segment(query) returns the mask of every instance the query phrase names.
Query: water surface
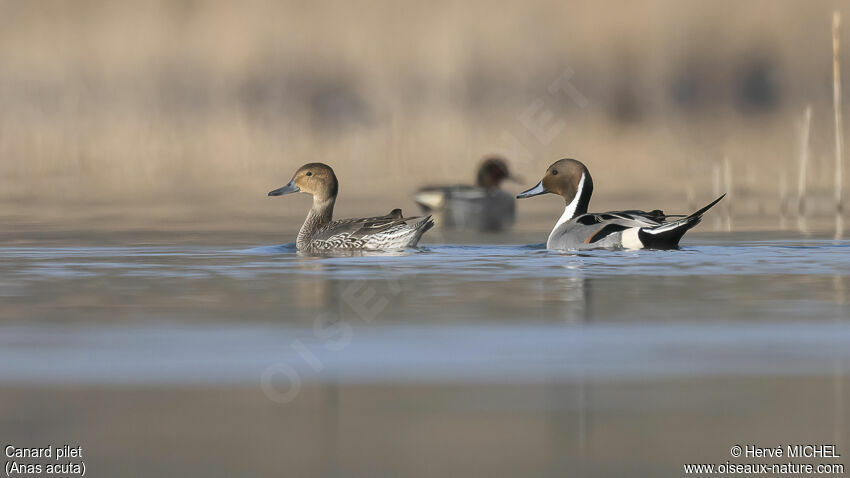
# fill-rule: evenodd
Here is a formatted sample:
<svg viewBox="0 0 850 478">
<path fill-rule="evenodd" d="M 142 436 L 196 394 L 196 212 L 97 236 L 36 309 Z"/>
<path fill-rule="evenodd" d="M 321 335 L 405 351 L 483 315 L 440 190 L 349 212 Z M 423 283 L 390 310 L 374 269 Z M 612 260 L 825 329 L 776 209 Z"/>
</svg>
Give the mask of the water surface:
<svg viewBox="0 0 850 478">
<path fill-rule="evenodd" d="M 414 476 L 481 473 L 506 477 L 530 471 L 556 476 L 579 469 L 584 476 L 679 475 L 682 463 L 728 460 L 728 447 L 743 440 L 816 440 L 847 445 L 847 376 L 850 369 L 850 241 L 765 234 L 694 235 L 679 251 L 628 251 L 552 252 L 522 236 L 510 244 L 425 244 L 421 249 L 390 254 L 326 257 L 299 256 L 290 244 L 248 244 L 209 237 L 174 245 L 126 243 L 79 245 L 80 240 L 0 245 L 0 427 L 37 444 L 49 440 L 78 441 L 92 450 L 91 466 L 107 474 L 137 460 L 128 477 L 177 470 L 183 476 L 225 476 L 245 470 L 241 456 L 216 456 L 206 467 L 172 450 L 256 450 L 250 469 L 261 475 L 288 469 L 297 474 L 373 476 L 379 470 Z M 111 444 L 160 440 L 141 454 Z"/>
</svg>

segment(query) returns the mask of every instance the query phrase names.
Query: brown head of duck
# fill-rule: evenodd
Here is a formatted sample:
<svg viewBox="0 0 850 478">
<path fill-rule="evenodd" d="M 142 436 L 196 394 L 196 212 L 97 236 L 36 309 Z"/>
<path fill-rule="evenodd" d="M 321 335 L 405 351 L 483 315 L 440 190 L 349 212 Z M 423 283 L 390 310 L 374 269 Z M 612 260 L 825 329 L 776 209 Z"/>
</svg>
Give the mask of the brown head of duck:
<svg viewBox="0 0 850 478">
<path fill-rule="evenodd" d="M 593 182 L 588 169 L 583 163 L 574 159 L 561 159 L 550 166 L 546 171 L 542 180 L 535 186 L 519 194 L 517 198 L 526 198 L 548 193 L 558 194 L 563 198 L 568 207 L 572 208 L 572 215 L 586 214 L 593 190 Z"/>
<path fill-rule="evenodd" d="M 267 196 L 279 196 L 292 193 L 299 192 L 307 193 L 313 196 L 315 202 L 334 201 L 338 193 L 338 181 L 331 166 L 321 163 L 309 163 L 300 167 L 295 173 L 289 183 L 282 187 L 269 192 Z"/>
<path fill-rule="evenodd" d="M 297 244 L 307 241 L 313 232 L 332 221 L 333 210 L 339 187 L 337 179 L 332 168 L 324 163 L 309 163 L 300 167 L 295 173 L 290 181 L 284 186 L 269 192 L 267 196 L 279 196 L 298 192 L 310 194 L 313 198 L 313 203 L 307 217 L 298 234 Z"/>
<path fill-rule="evenodd" d="M 502 182 L 507 179 L 514 179 L 510 173 L 507 164 L 505 160 L 497 156 L 485 158 L 479 167 L 476 178 L 476 185 L 481 188 L 486 189 L 495 189 L 499 188 Z"/>
</svg>

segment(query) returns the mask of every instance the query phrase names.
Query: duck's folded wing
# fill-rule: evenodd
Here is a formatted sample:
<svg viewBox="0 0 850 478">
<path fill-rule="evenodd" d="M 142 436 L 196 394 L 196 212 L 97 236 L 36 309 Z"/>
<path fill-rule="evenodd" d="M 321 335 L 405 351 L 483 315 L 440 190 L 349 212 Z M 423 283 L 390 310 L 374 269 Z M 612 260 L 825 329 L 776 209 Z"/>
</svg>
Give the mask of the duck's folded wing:
<svg viewBox="0 0 850 478">
<path fill-rule="evenodd" d="M 612 211 L 601 213 L 589 213 L 574 218 L 574 222 L 587 226 L 611 224 L 617 224 L 628 227 L 656 226 L 664 222 L 669 217 L 675 217 L 666 215 L 661 210 L 656 210 L 648 212 L 637 210 L 627 210 L 625 211 Z"/>
<path fill-rule="evenodd" d="M 453 186 L 432 186 L 421 188 L 415 195 L 414 200 L 422 207 L 425 212 L 437 211 L 446 206 L 447 202 L 461 200 L 479 200 L 487 196 L 487 190 L 478 187 L 465 185 L 455 185 Z"/>
<path fill-rule="evenodd" d="M 654 227 L 663 223 L 668 216 L 658 209 L 649 212 L 638 210 L 626 210 L 624 211 L 612 211 L 601 213 L 589 213 L 578 216 L 568 223 L 567 227 L 571 230 L 572 234 L 586 244 L 594 244 L 604 239 L 612 234 L 636 227 Z"/>
<path fill-rule="evenodd" d="M 644 220 L 653 221 L 658 223 L 662 223 L 672 218 L 681 218 L 686 216 L 684 215 L 670 215 L 666 214 L 661 210 L 656 209 L 648 212 L 640 210 L 633 210 L 617 211 L 610 213 L 635 220 Z"/>
<path fill-rule="evenodd" d="M 612 234 L 636 227 L 654 227 L 662 225 L 667 219 L 685 217 L 680 215 L 666 215 L 660 210 L 647 211 L 637 210 L 625 210 L 623 211 L 611 211 L 603 213 L 589 213 L 574 218 L 577 227 L 582 227 L 583 234 L 586 235 L 585 243 L 591 244 L 596 243 Z"/>
<path fill-rule="evenodd" d="M 331 223 L 317 233 L 316 239 L 324 241 L 331 241 L 337 238 L 344 237 L 348 239 L 360 239 L 368 236 L 393 233 L 391 232 L 401 229 L 406 229 L 423 218 L 422 216 L 404 218 L 400 209 L 396 209 L 384 216 L 365 218 L 357 218 L 337 220 Z"/>
</svg>

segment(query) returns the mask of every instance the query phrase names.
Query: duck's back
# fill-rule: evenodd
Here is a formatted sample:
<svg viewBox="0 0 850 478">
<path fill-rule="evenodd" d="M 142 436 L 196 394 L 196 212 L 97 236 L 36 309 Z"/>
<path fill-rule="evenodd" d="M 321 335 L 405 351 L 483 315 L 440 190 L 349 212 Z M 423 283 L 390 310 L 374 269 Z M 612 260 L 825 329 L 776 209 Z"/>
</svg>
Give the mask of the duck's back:
<svg viewBox="0 0 850 478">
<path fill-rule="evenodd" d="M 637 210 L 629 210 L 627 211 L 613 211 L 602 213 L 589 213 L 580 215 L 555 227 L 551 233 L 547 242 L 547 249 L 572 250 L 630 247 L 623 243 L 623 232 L 633 228 L 659 226 L 667 217 L 660 209 L 649 212 Z"/>
<path fill-rule="evenodd" d="M 508 229 L 512 227 L 515 221 L 515 199 L 514 195 L 502 190 L 488 190 L 480 201 L 480 207 L 477 213 L 475 224 L 477 228 L 482 231 L 496 232 Z"/>
<path fill-rule="evenodd" d="M 387 215 L 367 218 L 358 218 L 344 219 L 331 222 L 314 233 L 310 239 L 308 248 L 313 251 L 346 250 L 386 250 L 401 249 L 415 246 L 423 234 L 434 225 L 429 216 L 404 218 L 400 209 L 395 209 Z"/>
</svg>

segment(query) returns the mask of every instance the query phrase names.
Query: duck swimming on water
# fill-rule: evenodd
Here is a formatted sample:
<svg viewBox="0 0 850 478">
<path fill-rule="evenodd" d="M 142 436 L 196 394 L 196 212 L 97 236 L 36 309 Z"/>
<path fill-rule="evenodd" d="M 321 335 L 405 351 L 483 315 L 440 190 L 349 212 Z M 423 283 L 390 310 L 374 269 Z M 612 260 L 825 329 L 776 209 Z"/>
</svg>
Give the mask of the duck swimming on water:
<svg viewBox="0 0 850 478">
<path fill-rule="evenodd" d="M 699 223 L 703 214 L 723 198 L 725 194 L 691 215 L 685 216 L 666 215 L 661 210 L 645 211 L 636 210 L 614 211 L 602 213 L 587 213 L 593 189 L 593 182 L 587 167 L 579 161 L 572 159 L 562 159 L 549 166 L 541 182 L 516 197 L 523 198 L 552 193 L 562 196 L 566 203 L 565 211 L 551 232 L 547 241 L 547 248 L 554 250 L 613 249 L 676 249 L 683 234 Z"/>
<path fill-rule="evenodd" d="M 308 163 L 298 169 L 289 183 L 282 187 L 269 192 L 267 196 L 279 196 L 292 193 L 301 192 L 313 195 L 313 204 L 297 236 L 296 245 L 298 252 L 309 252 L 369 250 L 398 250 L 416 246 L 422 235 L 434 225 L 430 216 L 404 218 L 401 209 L 395 209 L 384 216 L 333 220 L 333 210 L 338 192 L 338 181 L 331 166 L 321 163 Z"/>
<path fill-rule="evenodd" d="M 496 232 L 511 228 L 515 220 L 515 200 L 513 195 L 501 189 L 500 185 L 505 179 L 514 179 L 509 172 L 507 164 L 501 157 L 489 157 L 482 162 L 478 170 L 475 185 L 432 186 L 424 187 L 417 191 L 415 199 L 425 213 L 434 213 L 440 226 L 447 229 L 475 230 L 489 232 Z"/>
</svg>

